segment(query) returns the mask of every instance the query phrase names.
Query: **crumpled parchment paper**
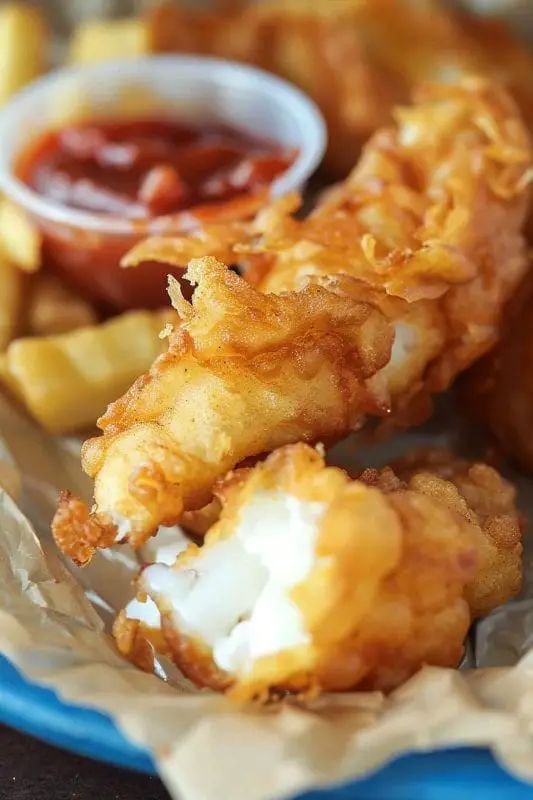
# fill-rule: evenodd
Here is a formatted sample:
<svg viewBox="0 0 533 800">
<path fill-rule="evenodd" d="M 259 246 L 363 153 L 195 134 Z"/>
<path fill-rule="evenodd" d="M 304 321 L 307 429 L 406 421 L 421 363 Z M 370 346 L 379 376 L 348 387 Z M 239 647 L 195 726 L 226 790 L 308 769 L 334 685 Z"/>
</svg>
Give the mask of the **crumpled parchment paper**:
<svg viewBox="0 0 533 800">
<path fill-rule="evenodd" d="M 130 581 L 137 564 L 134 553 L 125 547 L 99 554 L 85 570 L 69 569 L 55 553 L 48 530 L 59 487 L 87 494 L 89 487 L 79 468 L 79 441 L 48 437 L 6 400 L 0 397 L 0 552 L 0 650 L 30 679 L 54 688 L 63 699 L 108 713 L 127 737 L 150 751 L 171 794 L 184 800 L 262 800 L 294 796 L 307 788 L 340 782 L 364 774 L 402 752 L 465 744 L 491 746 L 498 759 L 515 774 L 533 781 L 533 651 L 527 652 L 533 637 L 533 602 L 527 596 L 497 611 L 478 625 L 473 637 L 471 663 L 492 668 L 460 671 L 426 668 L 387 699 L 376 693 L 326 696 L 305 707 L 294 703 L 280 709 L 244 710 L 211 693 L 190 690 L 139 671 L 117 655 L 108 632 L 113 613 L 131 594 Z M 426 428 L 372 449 L 350 442 L 332 452 L 335 462 L 382 462 L 407 447 L 444 443 L 454 411 L 445 411 Z M 523 479 L 525 496 L 533 495 L 532 482 Z M 461 432 L 461 447 L 471 446 Z"/>
<path fill-rule="evenodd" d="M 108 713 L 125 735 L 151 753 L 172 796 L 181 800 L 268 800 L 294 796 L 305 789 L 342 782 L 374 770 L 391 758 L 407 751 L 462 745 L 489 746 L 506 769 L 533 782 L 533 548 L 525 537 L 525 585 L 521 598 L 497 610 L 475 626 L 462 671 L 426 668 L 386 699 L 379 694 L 347 694 L 323 697 L 306 707 L 292 704 L 279 709 L 243 710 L 210 693 L 189 690 L 175 675 L 172 685 L 140 671 L 117 655 L 108 631 L 115 611 L 129 600 L 137 559 L 129 548 L 99 553 L 88 568 L 80 571 L 62 562 L 55 551 L 48 529 L 60 487 L 88 496 L 91 489 L 79 466 L 79 441 L 48 437 L 0 395 L 0 650 L 31 680 L 52 687 L 62 699 Z M 455 420 L 452 406 L 427 427 L 371 450 L 349 442 L 331 454 L 336 463 L 368 465 L 388 461 L 410 446 L 451 444 L 470 451 L 476 447 L 464 430 L 453 435 Z M 463 0 L 463 4 L 483 13 L 505 12 L 522 34 L 533 36 L 533 11 L 529 0 Z M 522 509 L 533 511 L 533 481 L 513 475 L 519 485 Z"/>
</svg>

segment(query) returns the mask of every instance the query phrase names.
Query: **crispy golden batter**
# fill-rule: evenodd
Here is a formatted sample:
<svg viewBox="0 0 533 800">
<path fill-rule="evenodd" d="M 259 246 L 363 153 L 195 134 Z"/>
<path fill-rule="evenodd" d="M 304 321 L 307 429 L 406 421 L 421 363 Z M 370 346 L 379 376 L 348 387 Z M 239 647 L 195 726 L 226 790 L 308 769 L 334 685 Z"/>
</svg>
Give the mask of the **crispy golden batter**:
<svg viewBox="0 0 533 800">
<path fill-rule="evenodd" d="M 116 531 L 110 523 L 105 529 L 100 519 L 93 519 L 88 507 L 82 500 L 67 492 L 61 492 L 56 513 L 53 522 L 53 531 L 54 539 L 59 549 L 71 556 L 79 564 L 87 563 L 95 552 L 96 547 L 109 547 L 113 545 L 116 537 Z"/>
<path fill-rule="evenodd" d="M 346 175 L 354 163 L 362 146 L 373 132 L 390 121 L 392 107 L 408 99 L 413 86 L 424 80 L 450 82 L 471 71 L 501 80 L 511 88 L 526 118 L 533 123 L 532 54 L 516 41 L 503 24 L 458 13 L 449 2 L 409 0 L 282 0 L 255 4 L 230 14 L 192 10 L 183 4 L 164 3 L 152 11 L 148 18 L 152 50 L 207 53 L 251 63 L 278 74 L 303 88 L 319 105 L 328 124 L 329 146 L 326 163 L 330 170 L 340 176 Z"/>
<path fill-rule="evenodd" d="M 122 609 L 113 623 L 113 634 L 117 648 L 123 655 L 127 656 L 129 660 L 141 669 L 147 672 L 154 672 L 154 659 L 156 654 L 167 655 L 168 648 L 160 627 L 154 628 L 137 619 L 127 617 L 127 609 Z M 146 599 L 141 596 L 136 599 L 141 602 Z"/>
<path fill-rule="evenodd" d="M 533 300 L 533 281 L 530 276 L 517 293 L 509 309 L 504 335 L 498 345 L 465 376 L 462 392 L 467 410 L 473 420 L 486 426 L 492 432 L 501 450 L 528 471 L 533 470 L 533 372 L 531 368 L 533 361 L 533 316 L 531 312 L 531 304 Z"/>
<path fill-rule="evenodd" d="M 86 442 L 83 449 L 83 467 L 95 481 L 95 513 L 78 525 L 78 515 L 69 516 L 70 501 L 64 501 L 54 523 L 54 536 L 64 551 L 82 564 L 99 543 L 91 534 L 100 525 L 104 547 L 116 536 L 139 546 L 162 525 L 173 525 L 184 511 L 200 508 L 211 499 L 213 483 L 242 460 L 294 441 L 335 440 L 359 425 L 366 413 L 385 409 L 386 396 L 373 376 L 389 360 L 392 332 L 381 313 L 366 303 L 360 303 L 313 285 L 300 292 L 277 295 L 261 294 L 213 258 L 191 262 L 187 278 L 197 286 L 190 305 L 181 295 L 176 283 L 170 291 L 182 322 L 169 336 L 169 349 L 98 422 L 104 435 Z M 90 524 L 90 541 L 84 536 Z"/>
<path fill-rule="evenodd" d="M 384 372 L 392 397 L 395 423 L 412 424 L 429 412 L 431 394 L 445 390 L 460 372 L 485 353 L 498 338 L 502 308 L 528 269 L 522 228 L 527 212 L 531 163 L 529 138 L 515 106 L 505 91 L 481 79 L 468 77 L 456 85 L 428 85 L 417 92 L 413 106 L 396 111 L 397 127 L 379 131 L 368 143 L 360 161 L 346 181 L 329 191 L 309 216 L 302 220 L 294 217 L 295 197 L 283 198 L 261 212 L 253 222 L 203 228 L 189 238 L 147 240 L 127 257 L 130 265 L 147 258 L 181 264 L 186 257 L 208 251 L 241 263 L 249 280 L 258 282 L 262 291 L 275 292 L 299 289 L 311 282 L 327 286 L 334 275 L 335 291 L 375 303 L 395 326 L 396 338 L 391 361 Z"/>
<path fill-rule="evenodd" d="M 484 465 L 470 465 L 435 457 L 424 460 L 422 472 L 417 472 L 414 461 L 405 465 L 406 481 L 400 480 L 391 469 L 366 471 L 359 480 L 350 480 L 342 470 L 325 467 L 322 457 L 308 446 L 301 444 L 281 448 L 250 471 L 232 473 L 218 491 L 223 503 L 220 519 L 208 532 L 203 547 L 190 546 L 171 567 L 159 564 L 142 571 L 139 581 L 140 597 L 155 600 L 161 613 L 166 648 L 182 672 L 200 686 L 229 691 L 237 699 L 263 698 L 271 694 L 362 688 L 391 690 L 425 664 L 457 666 L 469 625 L 472 588 L 486 570 L 484 551 L 489 518 L 501 508 L 487 494 L 504 483 Z M 508 598 L 517 588 L 509 585 L 507 591 L 483 597 L 484 612 Z M 114 633 L 121 638 L 120 651 L 129 656 L 122 630 L 132 622 L 121 614 Z M 501 503 L 506 514 L 513 507 L 510 492 Z M 240 595 L 224 593 L 223 586 L 240 585 Z M 484 469 L 492 473 L 485 483 Z"/>
<path fill-rule="evenodd" d="M 396 346 L 386 375 L 397 383 L 390 388 L 398 418 L 410 422 L 412 408 L 418 411 L 426 396 L 445 390 L 458 374 L 489 349 L 498 336 L 502 309 L 527 269 L 524 238 L 521 232 L 527 210 L 531 152 L 526 132 L 508 95 L 486 82 L 471 78 L 456 86 L 435 86 L 420 90 L 412 107 L 397 111 L 397 129 L 380 132 L 368 143 L 360 162 L 346 182 L 330 193 L 308 220 L 295 224 L 293 219 L 273 229 L 273 245 L 278 250 L 274 266 L 261 285 L 267 292 L 291 288 L 343 271 L 383 291 L 383 302 L 372 296 L 396 327 Z M 391 304 L 391 295 L 408 301 Z M 264 248 L 271 248 L 267 231 Z"/>
<path fill-rule="evenodd" d="M 477 537 L 477 550 L 479 558 L 479 567 L 475 578 L 466 589 L 465 596 L 473 617 L 480 617 L 520 592 L 522 580 L 522 521 L 516 506 L 516 492 L 513 486 L 501 477 L 497 471 L 486 464 L 468 462 L 442 450 L 417 451 L 393 465 L 394 474 L 403 481 L 407 481 L 412 488 L 434 497 L 478 525 L 483 537 Z M 459 499 L 452 485 L 459 491 Z"/>
</svg>

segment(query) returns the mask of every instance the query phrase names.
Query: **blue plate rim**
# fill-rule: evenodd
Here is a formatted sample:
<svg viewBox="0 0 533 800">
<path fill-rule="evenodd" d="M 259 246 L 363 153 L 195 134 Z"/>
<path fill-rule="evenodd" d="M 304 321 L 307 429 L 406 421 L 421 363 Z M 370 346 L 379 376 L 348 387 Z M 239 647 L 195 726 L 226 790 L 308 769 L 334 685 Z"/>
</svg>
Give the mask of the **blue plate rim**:
<svg viewBox="0 0 533 800">
<path fill-rule="evenodd" d="M 0 656 L 0 722 L 56 746 L 74 753 L 116 766 L 153 775 L 157 774 L 154 763 L 148 753 L 127 740 L 119 731 L 112 720 L 105 714 L 95 710 L 65 702 L 50 688 L 28 681 L 7 658 Z"/>
<path fill-rule="evenodd" d="M 152 775 L 158 774 L 155 765 L 148 753 L 130 742 L 122 735 L 110 718 L 101 712 L 62 701 L 52 689 L 27 681 L 8 659 L 0 656 L 0 722 L 48 743 L 79 755 L 102 761 L 117 767 Z M 499 797 L 504 791 L 510 800 L 533 800 L 533 785 L 524 783 L 504 771 L 487 749 L 467 747 L 408 754 L 392 761 L 363 779 L 326 789 L 314 790 L 300 796 L 300 800 L 334 800 L 362 800 L 371 797 L 375 800 L 407 800 L 418 796 L 419 800 L 448 800 L 452 791 L 462 791 L 483 788 L 486 797 Z"/>
</svg>

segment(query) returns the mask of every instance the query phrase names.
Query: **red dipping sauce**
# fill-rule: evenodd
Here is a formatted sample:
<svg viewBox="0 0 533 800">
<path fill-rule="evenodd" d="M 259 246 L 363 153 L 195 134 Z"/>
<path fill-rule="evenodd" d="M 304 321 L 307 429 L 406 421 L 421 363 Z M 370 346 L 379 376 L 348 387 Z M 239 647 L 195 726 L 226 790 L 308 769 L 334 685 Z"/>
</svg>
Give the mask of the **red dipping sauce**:
<svg viewBox="0 0 533 800">
<path fill-rule="evenodd" d="M 138 240 L 151 233 L 150 224 L 157 217 L 175 215 L 175 226 L 169 223 L 166 234 L 178 233 L 183 224 L 183 211 L 200 219 L 232 219 L 252 214 L 268 186 L 291 165 L 296 155 L 276 145 L 222 125 L 212 124 L 193 127 L 168 118 L 145 117 L 136 119 L 91 121 L 73 125 L 42 134 L 18 157 L 16 172 L 19 178 L 41 196 L 69 208 L 131 222 L 131 233 L 112 234 L 69 228 L 52 223 L 43 223 L 45 265 L 56 271 L 75 288 L 109 311 L 143 307 L 148 308 L 166 304 L 166 277 L 170 269 L 161 265 L 146 265 L 126 270 L 119 267 L 120 259 Z"/>
</svg>

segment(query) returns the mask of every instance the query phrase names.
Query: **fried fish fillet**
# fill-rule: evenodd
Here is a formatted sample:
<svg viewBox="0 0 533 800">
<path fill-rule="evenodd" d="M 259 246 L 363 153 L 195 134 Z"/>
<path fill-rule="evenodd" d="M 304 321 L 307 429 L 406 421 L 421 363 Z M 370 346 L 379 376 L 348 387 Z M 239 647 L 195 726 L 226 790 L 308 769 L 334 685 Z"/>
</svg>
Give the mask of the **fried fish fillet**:
<svg viewBox="0 0 533 800">
<path fill-rule="evenodd" d="M 80 564 L 88 561 L 97 546 L 105 547 L 126 539 L 138 547 L 162 525 L 173 525 L 184 511 L 198 509 L 211 500 L 213 482 L 243 460 L 295 441 L 328 441 L 338 439 L 360 424 L 365 414 L 386 408 L 387 397 L 382 390 L 382 381 L 372 378 L 389 359 L 393 332 L 378 309 L 313 285 L 300 292 L 270 295 L 260 293 L 220 263 L 210 258 L 191 262 L 187 276 L 196 286 L 191 305 L 184 299 L 175 281 L 171 288 L 172 299 L 182 322 L 169 334 L 169 349 L 98 422 L 104 435 L 85 442 L 82 459 L 84 469 L 95 481 L 95 509 L 91 514 L 81 501 L 64 495 L 52 525 L 57 545 Z"/>
<path fill-rule="evenodd" d="M 322 457 L 309 446 L 298 444 L 278 449 L 255 468 L 231 474 L 217 491 L 223 503 L 219 521 L 209 530 L 202 546 L 190 545 L 172 565 L 156 563 L 143 569 L 138 580 L 139 595 L 133 613 L 121 612 L 114 626 L 119 650 L 133 658 L 147 634 L 156 648 L 162 634 L 165 652 L 195 684 L 229 692 L 237 699 L 264 698 L 281 693 L 355 689 L 393 689 L 424 665 L 457 666 L 471 619 L 468 597 L 483 560 L 485 534 L 474 502 L 453 483 L 432 472 L 416 472 L 404 482 L 389 468 L 379 473 L 371 469 L 353 481 L 342 470 L 326 467 Z"/>
<path fill-rule="evenodd" d="M 391 360 L 383 373 L 391 393 L 395 423 L 413 424 L 429 413 L 431 396 L 448 388 L 454 378 L 488 350 L 499 337 L 502 309 L 528 268 L 523 230 L 528 207 L 532 160 L 529 137 L 514 102 L 502 88 L 474 76 L 452 85 L 427 85 L 416 92 L 413 105 L 396 110 L 396 126 L 378 131 L 364 149 L 361 160 L 346 180 L 329 191 L 304 220 L 293 216 L 297 201 L 294 196 L 281 199 L 262 211 L 252 222 L 202 228 L 189 237 L 147 240 L 130 254 L 127 263 L 159 259 L 178 266 L 187 257 L 208 252 L 239 263 L 248 278 L 266 292 L 296 290 L 315 283 L 336 291 L 377 305 L 394 326 L 396 334 Z"/>
</svg>

